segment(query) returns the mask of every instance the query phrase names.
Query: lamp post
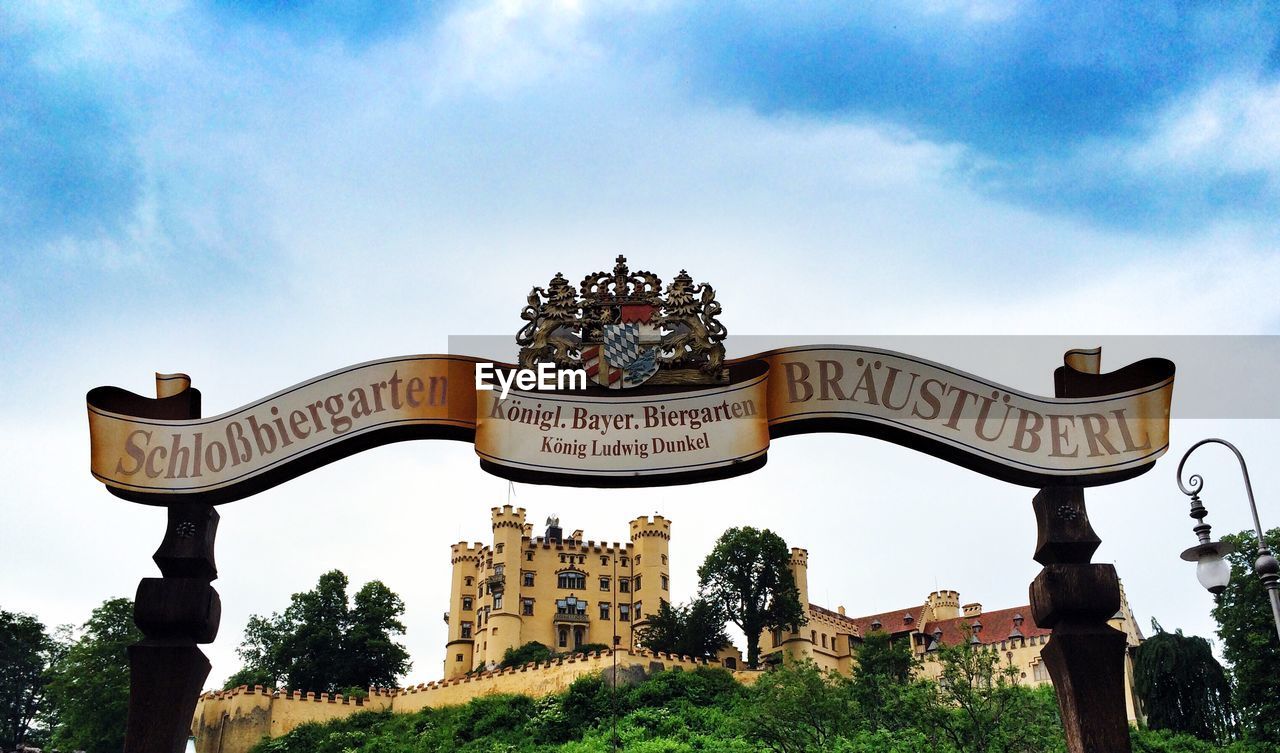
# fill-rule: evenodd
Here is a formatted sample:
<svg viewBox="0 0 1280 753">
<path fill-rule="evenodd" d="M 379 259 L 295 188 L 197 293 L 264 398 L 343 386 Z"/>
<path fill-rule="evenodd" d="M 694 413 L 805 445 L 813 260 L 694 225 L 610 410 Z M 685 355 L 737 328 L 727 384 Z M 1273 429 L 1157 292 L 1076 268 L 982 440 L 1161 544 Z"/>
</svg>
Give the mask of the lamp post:
<svg viewBox="0 0 1280 753">
<path fill-rule="evenodd" d="M 1200 543 L 1184 551 L 1181 555 L 1182 560 L 1197 562 L 1197 577 L 1202 586 L 1216 595 L 1225 591 L 1231 573 L 1229 564 L 1224 557 L 1236 550 L 1229 542 L 1210 541 L 1210 525 L 1203 521 L 1208 513 L 1199 496 L 1204 484 L 1202 476 L 1192 474 L 1184 485 L 1183 469 L 1190 455 L 1200 446 L 1211 443 L 1222 444 L 1232 451 L 1239 462 L 1259 544 L 1259 555 L 1254 565 L 1255 571 L 1267 590 L 1278 635 L 1280 638 L 1280 563 L 1267 546 L 1258 513 L 1245 461 L 1239 450 L 1227 440 L 1209 437 L 1191 446 L 1181 459 L 1177 471 L 1177 482 L 1181 491 L 1192 499 L 1190 516 L 1197 522 L 1193 529 Z"/>
</svg>

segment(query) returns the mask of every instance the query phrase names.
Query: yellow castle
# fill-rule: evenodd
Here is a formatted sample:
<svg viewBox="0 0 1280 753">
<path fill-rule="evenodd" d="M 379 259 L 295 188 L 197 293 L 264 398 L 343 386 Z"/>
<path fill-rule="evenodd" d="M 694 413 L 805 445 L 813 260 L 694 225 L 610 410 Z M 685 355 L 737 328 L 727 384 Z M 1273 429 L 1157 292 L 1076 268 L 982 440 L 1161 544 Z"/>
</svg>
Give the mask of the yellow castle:
<svg viewBox="0 0 1280 753">
<path fill-rule="evenodd" d="M 491 509 L 493 540 L 490 545 L 459 543 L 451 546 L 451 592 L 446 619 L 448 633 L 441 680 L 404 688 L 372 689 L 368 699 L 258 687 L 208 693 L 200 697 L 192 727 L 198 753 L 245 753 L 259 740 L 284 734 L 303 722 L 330 720 L 368 709 L 407 713 L 430 707 L 463 703 L 474 697 L 495 693 L 547 694 L 564 691 L 575 678 L 588 673 L 721 666 L 743 683 L 753 683 L 760 673 L 743 667 L 740 652 L 730 647 L 713 660 L 654 653 L 635 645 L 635 630 L 670 597 L 668 550 L 672 522 L 659 515 L 632 519 L 628 543 L 587 540 L 579 529 L 565 536 L 557 518 L 549 518 L 542 536 L 534 536 L 524 509 L 506 506 Z M 885 631 L 894 640 L 907 640 L 921 661 L 921 675 L 937 679 L 941 667 L 934 657 L 939 646 L 965 641 L 996 653 L 1018 670 L 1018 682 L 1035 686 L 1051 681 L 1039 655 L 1052 632 L 1034 625 L 1029 605 L 991 611 L 976 603 L 963 603 L 957 591 L 936 590 L 918 604 L 862 617 L 850 617 L 843 606 L 834 611 L 808 601 L 808 551 L 793 547 L 789 562 L 809 622 L 796 631 L 775 631 L 761 636 L 761 653 L 766 662 L 807 659 L 824 668 L 847 674 L 853 672 L 859 643 L 871 631 Z M 1122 589 L 1122 606 L 1109 623 L 1127 634 L 1129 649 L 1125 657 L 1126 705 L 1131 722 L 1140 714 L 1132 684 L 1133 651 L 1143 639 Z M 496 669 L 506 651 L 532 641 L 543 643 L 560 656 L 544 663 Z"/>
<path fill-rule="evenodd" d="M 585 540 L 581 529 L 565 535 L 557 517 L 548 517 L 544 534 L 536 537 L 523 509 L 507 505 L 490 509 L 493 539 L 490 545 L 459 543 L 451 547 L 451 595 L 445 618 L 448 628 L 443 674 L 446 680 L 499 665 L 506 651 L 535 640 L 562 654 L 590 644 L 629 649 L 634 645 L 634 631 L 648 614 L 657 612 L 660 604 L 670 600 L 668 557 L 671 523 L 660 515 L 632 519 L 628 543 Z"/>
<path fill-rule="evenodd" d="M 1017 679 L 1021 684 L 1035 686 L 1051 682 L 1040 653 L 1053 631 L 1038 627 L 1030 618 L 1030 604 L 987 612 L 979 602 L 963 604 L 958 591 L 940 589 L 931 593 L 920 603 L 864 617 L 847 617 L 844 605 L 833 611 L 808 601 L 808 551 L 792 547 L 789 564 L 809 621 L 796 632 L 777 630 L 761 636 L 761 654 L 767 662 L 808 659 L 823 668 L 850 675 L 856 663 L 857 648 L 863 636 L 872 631 L 884 631 L 894 640 L 908 640 L 921 663 L 921 675 L 937 680 L 942 668 L 935 658 L 939 646 L 969 643 L 984 650 L 999 652 L 1004 661 L 1018 669 Z M 1121 608 L 1108 623 L 1126 635 L 1128 649 L 1124 657 L 1126 710 L 1131 723 L 1137 722 L 1140 706 L 1133 688 L 1133 655 L 1143 638 L 1121 585 Z"/>
</svg>

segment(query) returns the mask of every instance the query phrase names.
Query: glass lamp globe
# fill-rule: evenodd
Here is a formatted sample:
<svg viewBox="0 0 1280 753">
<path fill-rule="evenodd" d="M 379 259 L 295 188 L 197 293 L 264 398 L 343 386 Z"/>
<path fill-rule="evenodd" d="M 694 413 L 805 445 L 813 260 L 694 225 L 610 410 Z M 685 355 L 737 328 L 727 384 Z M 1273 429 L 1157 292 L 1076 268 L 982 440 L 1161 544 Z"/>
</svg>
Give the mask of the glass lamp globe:
<svg viewBox="0 0 1280 753">
<path fill-rule="evenodd" d="M 1197 578 L 1201 585 L 1211 593 L 1216 595 L 1224 592 L 1230 579 L 1231 571 L 1230 564 L 1219 551 L 1206 551 L 1201 554 L 1198 560 L 1196 571 Z"/>
<path fill-rule="evenodd" d="M 1224 557 L 1236 550 L 1233 544 L 1223 541 L 1206 542 L 1190 548 L 1181 553 L 1181 558 L 1185 561 L 1197 563 L 1197 578 L 1202 586 L 1215 595 L 1223 593 L 1230 579 L 1231 571 L 1230 564 Z"/>
</svg>

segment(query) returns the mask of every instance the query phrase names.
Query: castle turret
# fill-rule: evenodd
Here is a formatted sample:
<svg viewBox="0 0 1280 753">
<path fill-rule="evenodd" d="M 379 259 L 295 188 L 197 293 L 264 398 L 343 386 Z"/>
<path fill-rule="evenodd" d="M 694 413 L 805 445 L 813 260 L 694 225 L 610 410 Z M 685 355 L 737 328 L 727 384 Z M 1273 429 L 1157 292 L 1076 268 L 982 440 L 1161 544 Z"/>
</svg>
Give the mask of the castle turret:
<svg viewBox="0 0 1280 753">
<path fill-rule="evenodd" d="M 500 661 L 506 650 L 521 646 L 520 585 L 520 557 L 522 538 L 525 528 L 525 509 L 506 505 L 490 509 L 493 535 L 492 562 L 485 572 L 486 580 L 484 605 L 491 607 L 487 619 L 487 646 L 484 650 L 484 661 L 491 666 Z"/>
<path fill-rule="evenodd" d="M 938 590 L 929 595 L 924 606 L 921 624 L 929 622 L 957 619 L 963 616 L 964 612 L 961 606 L 959 592 L 950 590 Z"/>
<path fill-rule="evenodd" d="M 807 550 L 793 546 L 790 551 L 789 565 L 797 590 L 802 613 L 808 616 L 810 607 L 807 577 Z M 785 634 L 784 648 L 787 659 L 801 659 L 812 658 L 814 642 L 809 628 L 802 625 L 798 631 Z"/>
<path fill-rule="evenodd" d="M 670 602 L 669 567 L 668 554 L 671 531 L 671 522 L 660 515 L 655 515 L 651 518 L 642 516 L 630 521 L 630 536 L 633 551 L 631 583 L 632 611 L 634 615 L 633 628 L 641 626 L 647 616 L 658 613 L 661 602 Z"/>
<path fill-rule="evenodd" d="M 449 609 L 445 614 L 448 631 L 443 675 L 446 679 L 464 675 L 472 669 L 475 655 L 474 640 L 478 602 L 476 595 L 480 571 L 482 544 L 469 545 L 464 541 L 451 546 L 451 584 Z"/>
</svg>

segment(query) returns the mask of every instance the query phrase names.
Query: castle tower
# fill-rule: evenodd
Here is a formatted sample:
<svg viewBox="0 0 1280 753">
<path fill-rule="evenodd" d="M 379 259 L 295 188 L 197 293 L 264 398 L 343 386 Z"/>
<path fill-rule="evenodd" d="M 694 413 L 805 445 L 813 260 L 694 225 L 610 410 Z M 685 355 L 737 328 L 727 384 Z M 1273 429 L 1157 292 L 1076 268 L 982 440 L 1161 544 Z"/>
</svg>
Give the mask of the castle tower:
<svg viewBox="0 0 1280 753">
<path fill-rule="evenodd" d="M 961 606 L 959 592 L 950 590 L 938 590 L 929 595 L 924 606 L 921 625 L 929 622 L 955 619 L 963 616 L 964 612 Z"/>
<path fill-rule="evenodd" d="M 651 520 L 648 516 L 638 517 L 630 522 L 630 538 L 632 545 L 631 601 L 634 616 L 633 629 L 642 625 L 646 616 L 657 614 L 661 603 L 671 601 L 669 578 L 670 572 L 668 554 L 672 523 L 660 515 L 654 515 Z"/>
<path fill-rule="evenodd" d="M 525 527 L 525 509 L 506 505 L 490 509 L 493 535 L 492 562 L 485 572 L 486 582 L 484 605 L 491 607 L 487 620 L 487 645 L 483 658 L 488 665 L 500 662 L 507 648 L 515 648 L 521 645 L 520 589 L 521 585 L 521 545 Z"/>
<path fill-rule="evenodd" d="M 451 546 L 451 559 L 452 571 L 449 610 L 445 614 L 448 630 L 443 676 L 448 679 L 464 675 L 472 669 L 475 656 L 474 647 L 478 601 L 476 596 L 480 570 L 481 544 L 468 545 L 465 541 Z"/>
<path fill-rule="evenodd" d="M 792 547 L 790 551 L 789 567 L 796 585 L 802 613 L 808 615 L 810 606 L 807 578 L 807 549 Z M 787 659 L 798 659 L 813 658 L 813 642 L 810 629 L 802 625 L 799 631 L 787 633 L 784 642 L 784 650 Z"/>
</svg>

